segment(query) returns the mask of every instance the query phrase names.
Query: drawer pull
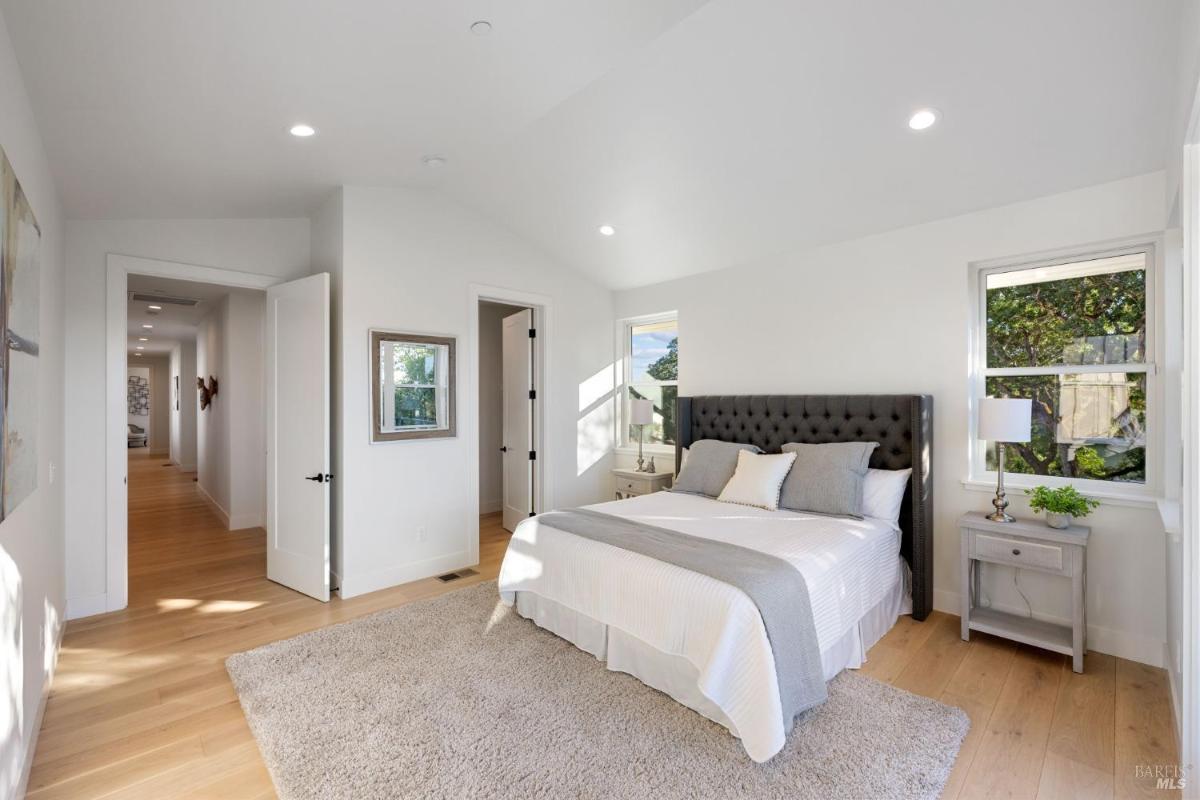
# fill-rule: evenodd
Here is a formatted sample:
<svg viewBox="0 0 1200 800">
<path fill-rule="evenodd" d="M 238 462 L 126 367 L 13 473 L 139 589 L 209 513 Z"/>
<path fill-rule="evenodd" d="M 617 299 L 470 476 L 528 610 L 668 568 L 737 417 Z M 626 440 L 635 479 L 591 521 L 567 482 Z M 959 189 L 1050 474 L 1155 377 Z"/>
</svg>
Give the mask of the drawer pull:
<svg viewBox="0 0 1200 800">
<path fill-rule="evenodd" d="M 1014 556 L 1019 556 L 1021 552 L 1019 549 L 1015 548 L 1011 551 Z"/>
</svg>

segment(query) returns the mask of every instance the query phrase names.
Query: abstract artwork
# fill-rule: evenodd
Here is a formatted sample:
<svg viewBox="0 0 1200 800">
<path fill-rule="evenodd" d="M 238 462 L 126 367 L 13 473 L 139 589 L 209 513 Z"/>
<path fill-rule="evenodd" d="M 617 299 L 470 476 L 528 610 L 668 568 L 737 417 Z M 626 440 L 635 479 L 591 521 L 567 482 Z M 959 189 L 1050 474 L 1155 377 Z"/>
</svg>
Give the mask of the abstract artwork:
<svg viewBox="0 0 1200 800">
<path fill-rule="evenodd" d="M 150 393 L 149 383 L 146 378 L 138 375 L 129 375 L 127 381 L 128 414 L 138 416 L 145 416 L 149 415 Z"/>
<path fill-rule="evenodd" d="M 32 210 L 5 154 L 0 150 L 0 314 L 0 424 L 0 520 L 7 518 L 38 486 L 37 432 L 38 428 L 39 312 L 40 280 L 39 252 L 41 232 Z"/>
</svg>

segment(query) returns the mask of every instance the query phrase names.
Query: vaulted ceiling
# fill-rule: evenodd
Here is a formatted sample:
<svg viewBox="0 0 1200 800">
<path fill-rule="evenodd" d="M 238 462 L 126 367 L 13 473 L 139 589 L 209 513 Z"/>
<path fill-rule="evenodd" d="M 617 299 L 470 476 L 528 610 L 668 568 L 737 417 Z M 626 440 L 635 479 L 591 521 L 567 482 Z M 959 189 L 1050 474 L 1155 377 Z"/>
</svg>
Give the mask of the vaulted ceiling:
<svg viewBox="0 0 1200 800">
<path fill-rule="evenodd" d="M 468 0 L 459 3 L 418 0 L 0 0 L 69 218 L 304 216 L 338 184 L 407 185 L 444 193 L 503 223 L 605 285 L 627 287 L 733 265 L 786 249 L 820 244 L 1162 169 L 1170 130 L 1182 0 L 854 0 L 604 0 Z M 941 111 L 940 124 L 920 134 L 907 129 L 909 114 L 927 105 Z M 287 129 L 299 120 L 317 127 L 317 136 L 296 140 Z M 493 24 L 487 37 L 469 32 L 480 18 Z M 429 168 L 421 157 L 437 154 L 447 163 Z M 602 223 L 617 228 L 610 238 L 596 233 Z"/>
</svg>

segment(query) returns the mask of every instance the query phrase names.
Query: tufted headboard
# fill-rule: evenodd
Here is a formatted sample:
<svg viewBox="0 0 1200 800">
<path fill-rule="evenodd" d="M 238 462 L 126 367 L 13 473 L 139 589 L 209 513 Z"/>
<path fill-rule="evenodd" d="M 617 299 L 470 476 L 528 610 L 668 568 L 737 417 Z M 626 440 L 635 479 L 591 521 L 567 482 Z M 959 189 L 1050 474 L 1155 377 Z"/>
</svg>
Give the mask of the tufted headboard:
<svg viewBox="0 0 1200 800">
<path fill-rule="evenodd" d="M 912 569 L 913 618 L 923 621 L 933 608 L 933 580 L 932 397 L 925 395 L 763 395 L 678 397 L 677 414 L 676 472 L 682 465 L 682 451 L 695 441 L 707 439 L 753 444 L 768 453 L 776 453 L 788 442 L 816 443 L 871 441 L 880 443 L 870 458 L 870 467 L 889 470 L 912 468 L 912 477 L 901 508 L 900 524 L 902 531 L 901 553 Z"/>
</svg>

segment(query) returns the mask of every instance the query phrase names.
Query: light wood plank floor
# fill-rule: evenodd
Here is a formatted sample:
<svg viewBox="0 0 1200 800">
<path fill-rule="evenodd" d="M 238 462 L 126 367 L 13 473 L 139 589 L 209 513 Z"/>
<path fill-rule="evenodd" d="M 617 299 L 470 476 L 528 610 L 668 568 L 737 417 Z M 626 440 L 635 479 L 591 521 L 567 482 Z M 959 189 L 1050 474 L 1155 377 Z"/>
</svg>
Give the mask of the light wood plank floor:
<svg viewBox="0 0 1200 800">
<path fill-rule="evenodd" d="M 226 655 L 344 620 L 494 578 L 507 541 L 497 514 L 482 519 L 480 575 L 445 584 L 432 578 L 349 600 L 322 604 L 266 580 L 263 530 L 226 531 L 198 494 L 191 475 L 139 453 L 130 456 L 130 603 L 127 610 L 69 622 L 28 785 L 30 798 L 267 798 L 275 795 L 222 663 Z M 1084 675 L 1073 675 L 1065 659 L 981 635 L 968 644 L 958 638 L 958 618 L 938 613 L 922 624 L 905 617 L 871 652 L 866 675 L 963 707 L 974 723 L 945 793 L 945 797 L 1135 797 L 1168 795 L 1136 776 L 1135 765 L 1175 764 L 1178 758 L 1164 671 L 1098 654 L 1089 655 Z"/>
</svg>

